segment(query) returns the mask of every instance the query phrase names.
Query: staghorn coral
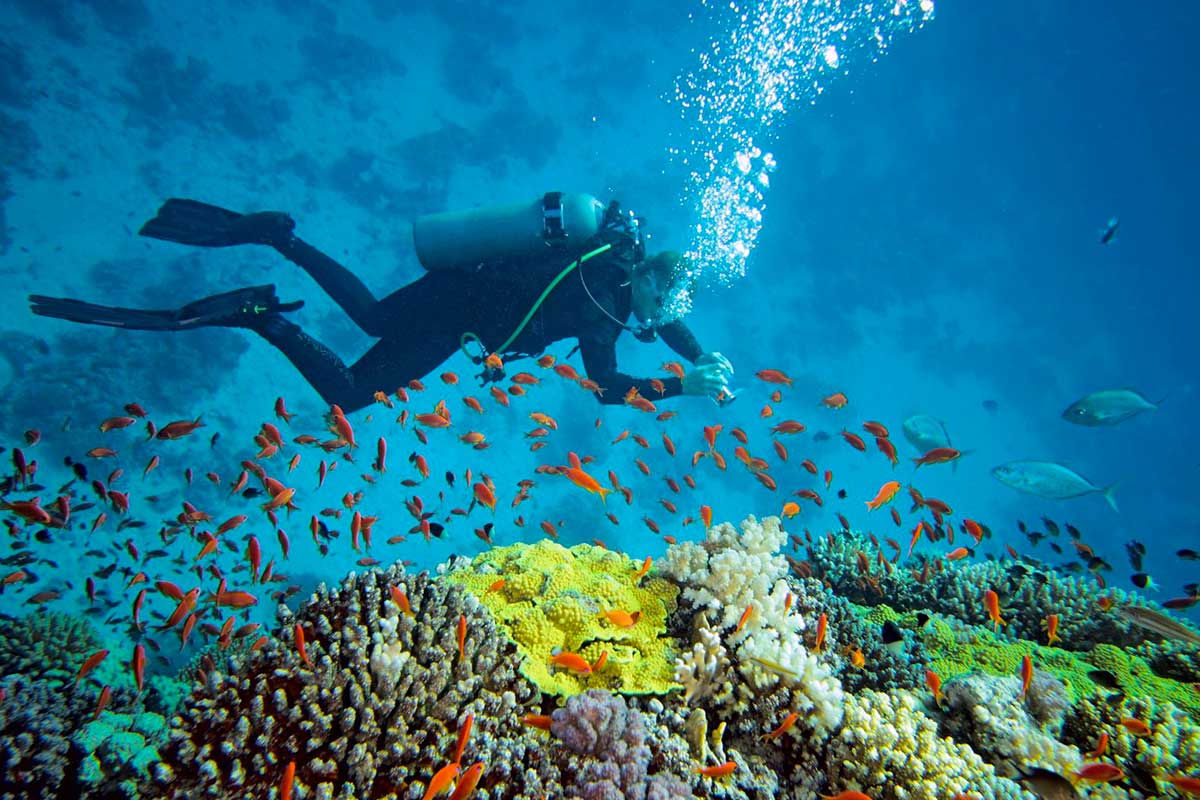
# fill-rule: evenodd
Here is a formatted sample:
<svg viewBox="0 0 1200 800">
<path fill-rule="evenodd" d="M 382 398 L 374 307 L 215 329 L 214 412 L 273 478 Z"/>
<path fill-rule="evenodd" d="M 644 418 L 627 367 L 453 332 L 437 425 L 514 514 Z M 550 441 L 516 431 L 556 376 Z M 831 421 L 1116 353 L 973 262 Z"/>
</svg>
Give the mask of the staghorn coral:
<svg viewBox="0 0 1200 800">
<path fill-rule="evenodd" d="M 653 576 L 634 577 L 639 566 L 624 555 L 586 544 L 567 549 L 547 539 L 532 545 L 521 544 L 491 549 L 446 574 L 446 580 L 467 587 L 491 613 L 524 655 L 521 671 L 545 693 L 568 696 L 590 688 L 607 688 L 627 694 L 648 693 L 662 694 L 677 688 L 670 677 L 675 644 L 666 631 L 666 618 L 674 609 L 678 590 L 672 583 Z M 585 675 L 550 668 L 549 657 L 558 650 L 577 652 L 593 664 L 607 650 L 607 664 L 602 670 Z M 605 617 L 604 611 L 620 610 L 641 615 L 631 627 L 619 627 Z M 501 577 L 505 583 L 495 591 L 489 588 Z"/>
<path fill-rule="evenodd" d="M 833 739 L 826 753 L 824 766 L 830 795 L 845 789 L 859 790 L 876 800 L 916 800 L 920 798 L 941 798 L 969 792 L 994 800 L 1026 798 L 1017 784 L 996 775 L 993 767 L 985 763 L 969 746 L 938 738 L 935 724 L 918 710 L 918 702 L 912 694 L 903 690 L 886 693 L 865 690 L 846 699 L 844 728 Z"/>
<path fill-rule="evenodd" d="M 479 603 L 460 587 L 431 580 L 427 573 L 409 577 L 398 564 L 385 572 L 352 573 L 337 590 L 321 587 L 294 617 L 282 606 L 279 616 L 288 641 L 250 657 L 235 675 L 210 670 L 173 721 L 171 740 L 161 751 L 163 762 L 155 768 L 156 785 L 149 796 L 186 798 L 268 795 L 290 760 L 297 763 L 296 784 L 303 796 L 395 798 L 420 795 L 432 774 L 449 760 L 460 726 L 468 713 L 475 715 L 473 733 L 462 759 L 487 763 L 477 798 L 533 798 L 559 780 L 541 742 L 518 721 L 537 695 L 533 687 L 519 674 L 517 649 L 506 642 Z M 291 640 L 296 624 L 305 629 L 310 666 L 303 662 Z M 389 596 L 392 584 L 406 592 L 415 615 L 403 615 Z M 455 634 L 461 617 L 466 620 L 465 654 L 460 658 Z"/>
<path fill-rule="evenodd" d="M 565 787 L 566 797 L 581 800 L 665 800 L 692 797 L 690 786 L 673 775 L 661 773 L 648 775 L 653 756 L 642 714 L 627 706 L 624 698 L 602 690 L 590 690 L 567 700 L 565 707 L 553 711 L 551 732 L 578 757 L 570 760 L 563 773 L 575 775 L 574 786 Z"/>
</svg>

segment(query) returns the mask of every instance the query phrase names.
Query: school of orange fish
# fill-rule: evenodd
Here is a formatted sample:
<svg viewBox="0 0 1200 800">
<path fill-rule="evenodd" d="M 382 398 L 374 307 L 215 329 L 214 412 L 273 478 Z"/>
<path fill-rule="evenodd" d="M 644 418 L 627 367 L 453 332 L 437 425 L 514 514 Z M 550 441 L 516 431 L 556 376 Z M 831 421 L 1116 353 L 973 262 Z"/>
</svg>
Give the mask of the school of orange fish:
<svg viewBox="0 0 1200 800">
<path fill-rule="evenodd" d="M 40 607 L 57 600 L 82 602 L 94 616 L 128 602 L 128 613 L 109 616 L 109 624 L 126 623 L 133 638 L 127 666 L 140 693 L 145 683 L 149 647 L 165 666 L 164 648 L 214 643 L 222 648 L 252 636 L 251 651 L 271 641 L 251 617 L 264 592 L 281 602 L 300 590 L 279 568 L 292 554 L 292 543 L 278 516 L 320 506 L 320 491 L 333 470 L 358 470 L 360 446 L 352 423 L 336 405 L 329 410 L 325 432 L 283 435 L 294 416 L 280 397 L 274 403 L 275 420 L 263 422 L 254 440 L 256 452 L 240 461 L 233 478 L 207 470 L 202 478 L 258 505 L 222 520 L 188 502 L 149 539 L 133 515 L 133 481 L 120 465 L 93 479 L 96 466 L 122 462 L 121 443 L 90 448 L 82 461 L 65 460 L 74 475 L 53 492 L 38 482 L 40 431 L 27 430 L 22 447 L 11 448 L 12 474 L 0 484 L 0 504 L 13 553 L 1 561 L 12 568 L 0 578 L 5 603 Z M 833 491 L 834 474 L 805 456 L 781 478 L 790 457 L 788 439 L 809 429 L 803 421 L 785 419 L 766 424 L 772 461 L 751 452 L 752 436 L 741 428 L 705 424 L 681 478 L 662 476 L 666 491 L 655 502 L 684 529 L 698 521 L 707 529 L 714 519 L 711 505 L 686 502 L 683 486 L 697 490 L 694 473 L 707 463 L 722 473 L 730 468 L 722 449 L 722 433 L 733 439 L 732 456 L 763 488 L 776 493 L 781 481 L 816 483 L 795 489 L 778 509 L 783 519 L 799 516 L 804 502 L 823 508 L 822 491 Z M 482 430 L 489 402 L 508 408 L 544 381 L 532 372 L 517 372 L 504 387 L 492 384 L 483 400 L 459 389 L 466 417 L 452 413 L 447 399 L 436 399 L 429 411 L 417 411 L 429 389 L 416 379 L 390 393 L 376 392 L 376 406 L 365 419 L 402 407 L 395 419 L 396 435 L 410 435 L 427 447 L 435 431 L 448 430 L 464 445 L 483 452 L 493 443 Z M 433 509 L 416 493 L 402 501 L 413 525 L 385 541 L 396 547 L 418 533 L 426 541 L 443 536 L 456 518 L 485 519 L 473 533 L 489 547 L 495 540 L 502 492 L 487 473 L 467 469 L 460 478 L 470 492 L 465 503 L 445 511 L 458 476 L 448 470 Z M 366 491 L 388 473 L 388 438 L 379 435 L 361 490 L 345 493 L 338 504 L 308 512 L 308 530 L 314 550 L 325 556 L 339 533 L 331 528 L 348 516 L 350 546 L 362 568 L 381 564 L 373 554 L 373 529 L 382 514 L 364 514 Z M 950 548 L 912 572 L 922 582 L 946 562 L 973 557 L 990 531 L 984 523 L 963 518 L 957 529 L 971 544 L 956 546 L 952 506 L 909 485 L 910 512 L 923 515 L 911 530 L 906 557 L 924 540 Z M 543 464 L 534 475 L 559 477 L 600 499 L 604 514 L 614 526 L 624 524 L 606 500 L 614 492 L 633 507 L 635 488 L 645 492 L 653 471 L 642 457 L 631 459 L 643 479 L 636 485 L 621 481 L 615 469 L 607 470 L 608 487 L 587 469 L 598 457 L 568 451 L 565 464 Z M 36 564 L 56 565 L 37 546 L 71 530 L 86 530 L 88 538 L 107 537 L 108 545 L 88 549 L 84 556 L 113 561 L 85 577 L 83 592 L 64 576 L 39 577 Z M 205 425 L 201 419 L 172 421 L 158 428 L 140 405 L 132 401 L 97 427 L 115 442 L 135 425 L 144 426 L 147 441 L 168 442 L 195 435 Z M 868 420 L 839 432 L 846 445 L 870 458 L 869 438 L 894 470 L 901 459 L 884 423 Z M 430 778 L 426 799 L 454 788 L 452 798 L 469 797 L 485 765 L 461 766 L 457 757 Z M 773 418 L 792 380 L 781 370 L 764 369 L 755 373 L 770 391 L 758 418 Z M 1075 777 L 1082 781 L 1110 782 L 1123 776 L 1118 767 L 1100 761 L 1108 742 L 1103 737 Z M 865 504 L 868 513 L 887 507 L 893 527 L 906 524 L 894 501 L 905 488 L 899 480 L 886 480 Z M 523 433 L 533 453 L 547 447 L 559 424 L 549 414 L 533 409 L 526 416 L 535 426 Z M 599 394 L 605 390 L 548 354 L 535 361 L 544 373 Z M 428 456 L 414 451 L 407 461 L 416 474 L 395 482 L 407 491 L 432 486 Z M 538 477 L 519 480 L 509 502 L 514 529 L 527 526 L 520 505 L 531 497 Z M 659 411 L 653 400 L 630 389 L 623 402 L 661 424 L 677 416 L 675 411 Z M 275 533 L 277 548 L 266 548 L 253 532 L 236 541 L 233 533 L 251 521 L 251 514 L 261 516 Z M 873 533 L 877 565 L 889 572 L 906 551 L 896 538 L 884 538 L 890 559 Z M 913 459 L 915 471 L 955 461 L 960 450 L 940 446 Z M 611 447 L 655 448 L 648 436 L 625 428 L 611 439 Z M 317 461 L 315 488 L 302 488 L 298 469 L 304 456 L 297 448 L 312 450 Z M 585 673 L 598 668 L 575 653 L 555 654 L 556 666 Z M 819 400 L 820 413 L 847 414 L 848 397 L 838 391 Z M 981 597 L 995 628 L 1004 625 L 997 593 L 987 588 Z M 80 684 L 111 654 L 106 648 L 87 657 L 74 680 Z M 676 541 L 638 502 L 641 524 L 668 544 Z M 1200 780 L 1185 776 L 1166 776 L 1181 791 L 1200 794 Z M 299 624 L 291 631 L 292 645 L 307 664 L 306 631 Z M 662 451 L 675 460 L 678 445 L 664 427 L 656 430 Z M 165 449 L 145 462 L 140 479 L 167 465 Z M 794 712 L 762 737 L 780 738 L 797 721 Z M 734 763 L 696 769 L 712 779 L 732 774 Z M 1135 736 L 1151 735 L 1146 723 L 1128 718 L 1120 723 Z M 562 522 L 543 518 L 538 524 L 544 535 L 557 539 Z M 941 701 L 941 677 L 929 671 L 925 678 L 936 703 Z M 1043 621 L 1049 645 L 1057 640 L 1058 617 L 1052 614 Z M 279 796 L 290 797 L 295 763 L 286 766 Z M 620 626 L 636 625 L 637 617 L 614 609 L 609 620 Z M 405 614 L 413 613 L 404 592 L 392 586 L 392 598 Z M 102 686 L 95 714 L 99 715 L 111 697 L 111 686 Z M 847 647 L 852 666 L 864 667 L 862 648 Z M 445 371 L 439 381 L 447 390 L 460 384 L 457 374 Z M 1021 669 L 1023 692 L 1034 669 L 1027 655 Z M 826 620 L 818 619 L 815 650 L 823 649 Z M 872 581 L 868 555 L 858 553 L 864 581 Z M 845 790 L 828 800 L 862 800 L 867 795 Z M 468 717 L 456 750 L 461 755 L 472 725 Z M 661 369 L 681 378 L 683 365 L 668 361 Z M 548 727 L 548 717 L 526 717 L 529 726 Z M 851 530 L 851 522 L 838 512 L 839 530 Z M 184 574 L 195 585 L 185 591 L 178 583 Z M 189 487 L 195 475 L 189 466 L 183 474 Z M 652 565 L 648 556 L 637 576 L 645 575 Z M 237 563 L 228 566 L 224 553 L 236 555 Z M 802 575 L 807 564 L 789 559 Z M 696 507 L 695 516 L 680 512 L 680 507 Z M 744 625 L 752 609 L 747 608 L 737 627 Z M 459 653 L 466 628 L 460 624 Z"/>
</svg>

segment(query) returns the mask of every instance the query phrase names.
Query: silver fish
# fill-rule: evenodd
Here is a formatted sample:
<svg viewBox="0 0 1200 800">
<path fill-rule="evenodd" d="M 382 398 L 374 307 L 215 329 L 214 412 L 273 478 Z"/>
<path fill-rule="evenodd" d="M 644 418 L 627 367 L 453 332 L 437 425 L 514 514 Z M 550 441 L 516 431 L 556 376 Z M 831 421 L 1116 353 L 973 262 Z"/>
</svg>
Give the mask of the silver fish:
<svg viewBox="0 0 1200 800">
<path fill-rule="evenodd" d="M 948 447 L 953 446 L 943 421 L 928 415 L 913 415 L 903 421 L 903 433 L 905 437 L 919 453 L 924 454 L 935 448 Z"/>
<path fill-rule="evenodd" d="M 1094 392 L 1072 403 L 1062 414 L 1062 419 L 1075 424 L 1092 427 L 1103 426 L 1113 426 L 1131 418 L 1144 411 L 1156 410 L 1158 405 L 1150 402 L 1137 392 L 1131 389 L 1114 389 Z"/>
<path fill-rule="evenodd" d="M 1116 484 L 1103 488 L 1098 487 L 1071 469 L 1055 462 L 1025 460 L 1011 462 L 992 468 L 992 475 L 1001 482 L 1019 491 L 1051 499 L 1068 499 L 1099 492 L 1115 511 L 1119 511 L 1113 494 Z"/>
<path fill-rule="evenodd" d="M 1143 606 L 1127 605 L 1117 608 L 1119 614 L 1132 623 L 1158 634 L 1162 637 L 1200 646 L 1200 635 L 1171 617 Z"/>
</svg>

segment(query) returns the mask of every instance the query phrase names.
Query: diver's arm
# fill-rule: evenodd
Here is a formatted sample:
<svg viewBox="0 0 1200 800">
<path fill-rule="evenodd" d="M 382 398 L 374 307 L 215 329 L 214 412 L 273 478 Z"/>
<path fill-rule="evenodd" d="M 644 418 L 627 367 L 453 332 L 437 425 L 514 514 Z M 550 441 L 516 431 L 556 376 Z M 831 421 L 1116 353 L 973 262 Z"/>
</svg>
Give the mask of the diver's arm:
<svg viewBox="0 0 1200 800">
<path fill-rule="evenodd" d="M 636 388 L 639 395 L 653 402 L 661 398 L 677 396 L 683 393 L 681 379 L 674 377 L 662 377 L 664 392 L 660 395 L 651 382 L 651 378 L 639 378 L 618 371 L 615 350 L 615 340 L 607 341 L 591 338 L 581 338 L 579 342 L 580 352 L 587 375 L 604 391 L 596 394 L 602 404 L 621 404 L 630 388 Z"/>
<path fill-rule="evenodd" d="M 680 319 L 658 327 L 657 332 L 664 342 L 677 354 L 689 361 L 694 363 L 704 352 L 696 338 L 685 324 Z"/>
</svg>

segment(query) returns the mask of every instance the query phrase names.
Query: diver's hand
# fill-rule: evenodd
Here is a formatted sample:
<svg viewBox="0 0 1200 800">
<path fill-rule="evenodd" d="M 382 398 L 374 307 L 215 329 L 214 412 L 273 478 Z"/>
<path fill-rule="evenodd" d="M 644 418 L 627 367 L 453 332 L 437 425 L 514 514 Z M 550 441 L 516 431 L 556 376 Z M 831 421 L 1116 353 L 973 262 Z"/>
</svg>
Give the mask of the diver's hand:
<svg viewBox="0 0 1200 800">
<path fill-rule="evenodd" d="M 711 352 L 701 355 L 695 362 L 695 366 L 699 367 L 714 364 L 718 365 L 727 373 L 726 381 L 734 374 L 734 369 L 730 361 L 719 352 Z"/>
<path fill-rule="evenodd" d="M 681 381 L 683 394 L 699 396 L 714 396 L 726 386 L 727 380 L 725 367 L 715 361 L 702 364 L 698 358 L 695 368 L 685 374 Z"/>
</svg>

